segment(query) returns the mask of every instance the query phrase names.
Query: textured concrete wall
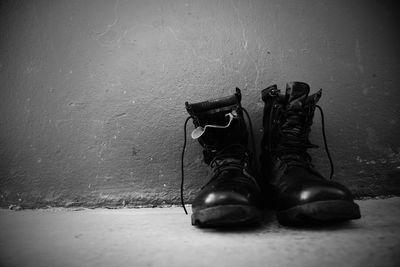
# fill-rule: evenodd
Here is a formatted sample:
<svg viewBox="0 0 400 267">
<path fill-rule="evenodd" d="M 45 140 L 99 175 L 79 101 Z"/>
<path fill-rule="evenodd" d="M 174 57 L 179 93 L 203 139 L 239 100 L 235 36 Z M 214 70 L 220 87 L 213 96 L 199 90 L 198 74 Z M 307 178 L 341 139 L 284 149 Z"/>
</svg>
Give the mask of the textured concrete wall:
<svg viewBox="0 0 400 267">
<path fill-rule="evenodd" d="M 243 90 L 243 105 L 250 111 L 258 143 L 261 135 L 262 102 L 259 91 L 274 82 L 283 87 L 285 82 L 295 80 L 308 82 L 314 90 L 324 88 L 321 104 L 325 112 L 327 136 L 336 167 L 336 179 L 350 187 L 357 196 L 400 193 L 400 90 L 396 87 L 400 82 L 398 11 L 392 1 L 312 1 L 308 0 L 290 1 L 271 0 L 245 1 L 126 1 L 0 1 L 0 203 L 4 206 L 10 204 L 35 205 L 105 205 L 179 203 L 180 160 L 185 114 L 184 101 L 199 101 L 233 93 L 236 86 Z M 186 198 L 190 199 L 206 181 L 207 169 L 202 163 L 201 150 L 196 142 L 189 140 L 186 156 Z M 321 149 L 312 152 L 316 164 L 323 173 L 329 173 L 325 152 Z M 320 121 L 317 115 L 312 134 L 312 141 L 321 145 Z"/>
</svg>

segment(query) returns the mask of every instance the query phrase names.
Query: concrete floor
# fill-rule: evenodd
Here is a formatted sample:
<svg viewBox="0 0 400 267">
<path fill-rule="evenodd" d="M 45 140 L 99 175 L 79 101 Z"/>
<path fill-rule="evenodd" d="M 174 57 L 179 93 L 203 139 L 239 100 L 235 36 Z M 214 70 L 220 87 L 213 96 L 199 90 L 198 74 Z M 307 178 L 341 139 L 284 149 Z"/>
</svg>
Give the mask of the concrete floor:
<svg viewBox="0 0 400 267">
<path fill-rule="evenodd" d="M 0 210 L 0 266 L 139 266 L 258 266 L 400 266 L 400 198 L 358 201 L 362 211 L 362 219 L 348 223 L 323 227 L 303 229 L 288 228 L 278 225 L 273 216 L 267 216 L 264 224 L 255 228 L 227 229 L 223 230 L 199 229 L 191 226 L 190 217 L 184 215 L 182 208 L 111 209 L 83 209 L 79 210 L 63 209 L 29 210 L 14 211 L 10 210 Z"/>
</svg>

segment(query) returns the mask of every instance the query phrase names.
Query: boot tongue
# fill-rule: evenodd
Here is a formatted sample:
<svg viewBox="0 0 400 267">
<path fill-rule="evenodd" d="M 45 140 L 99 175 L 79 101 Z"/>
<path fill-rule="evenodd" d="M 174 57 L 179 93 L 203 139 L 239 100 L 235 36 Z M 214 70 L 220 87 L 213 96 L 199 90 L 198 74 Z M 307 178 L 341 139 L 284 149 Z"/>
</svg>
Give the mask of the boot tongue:
<svg viewBox="0 0 400 267">
<path fill-rule="evenodd" d="M 282 132 L 285 136 L 290 137 L 288 141 L 284 142 L 283 146 L 291 147 L 293 146 L 302 147 L 305 139 L 305 123 L 306 115 L 304 111 L 304 106 L 306 105 L 308 96 L 310 89 L 308 84 L 300 82 L 289 82 L 286 87 L 286 94 L 285 96 L 287 100 L 286 109 L 287 112 L 285 118 L 281 127 Z"/>
<path fill-rule="evenodd" d="M 298 109 L 302 107 L 304 105 L 310 91 L 310 88 L 308 84 L 301 82 L 291 82 L 287 84 L 286 89 L 286 97 L 288 105 L 288 109 Z"/>
</svg>

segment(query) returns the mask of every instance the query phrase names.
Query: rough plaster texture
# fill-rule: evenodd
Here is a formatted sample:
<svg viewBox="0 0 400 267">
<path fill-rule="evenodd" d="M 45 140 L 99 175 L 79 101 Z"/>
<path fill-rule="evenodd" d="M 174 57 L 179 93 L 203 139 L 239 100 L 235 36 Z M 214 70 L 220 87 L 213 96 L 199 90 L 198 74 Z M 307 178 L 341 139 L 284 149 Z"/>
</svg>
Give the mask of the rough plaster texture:
<svg viewBox="0 0 400 267">
<path fill-rule="evenodd" d="M 182 125 L 187 115 L 184 109 L 184 101 L 199 101 L 231 94 L 236 86 L 242 89 L 244 106 L 250 111 L 258 144 L 261 136 L 262 103 L 259 91 L 274 82 L 283 87 L 287 81 L 298 80 L 308 82 L 314 90 L 324 88 L 321 104 L 325 111 L 327 136 L 336 168 L 336 179 L 350 187 L 357 196 L 400 193 L 400 114 L 398 85 L 400 81 L 398 10 L 393 1 L 283 1 L 277 0 L 211 1 L 51 1 L 0 1 L 0 205 L 19 204 L 28 206 L 53 205 L 127 205 L 177 203 L 179 194 L 180 158 L 183 134 Z M 187 147 L 185 196 L 189 201 L 205 182 L 208 171 L 202 163 L 200 146 L 192 141 Z M 321 148 L 312 152 L 315 163 L 323 173 L 329 173 L 326 156 Z M 316 115 L 312 136 L 313 142 L 321 145 L 320 121 Z"/>
</svg>

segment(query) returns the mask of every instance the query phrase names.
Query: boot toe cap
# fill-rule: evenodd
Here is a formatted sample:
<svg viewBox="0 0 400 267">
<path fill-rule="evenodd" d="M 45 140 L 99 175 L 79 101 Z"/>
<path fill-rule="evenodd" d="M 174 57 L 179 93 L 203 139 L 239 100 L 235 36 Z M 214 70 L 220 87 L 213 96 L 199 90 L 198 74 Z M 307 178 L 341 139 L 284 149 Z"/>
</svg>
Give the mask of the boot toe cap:
<svg viewBox="0 0 400 267">
<path fill-rule="evenodd" d="M 240 193 L 230 190 L 219 190 L 217 191 L 206 192 L 202 194 L 199 194 L 193 202 L 192 209 L 206 208 L 211 207 L 227 205 L 252 205 L 252 202 L 250 194 L 246 196 Z"/>
<path fill-rule="evenodd" d="M 313 181 L 309 183 L 302 182 L 293 184 L 287 188 L 281 193 L 278 201 L 279 209 L 285 209 L 304 204 L 320 201 L 336 200 L 353 201 L 353 197 L 350 191 L 344 186 L 338 183 L 324 180 L 318 181 L 320 182 Z"/>
</svg>

